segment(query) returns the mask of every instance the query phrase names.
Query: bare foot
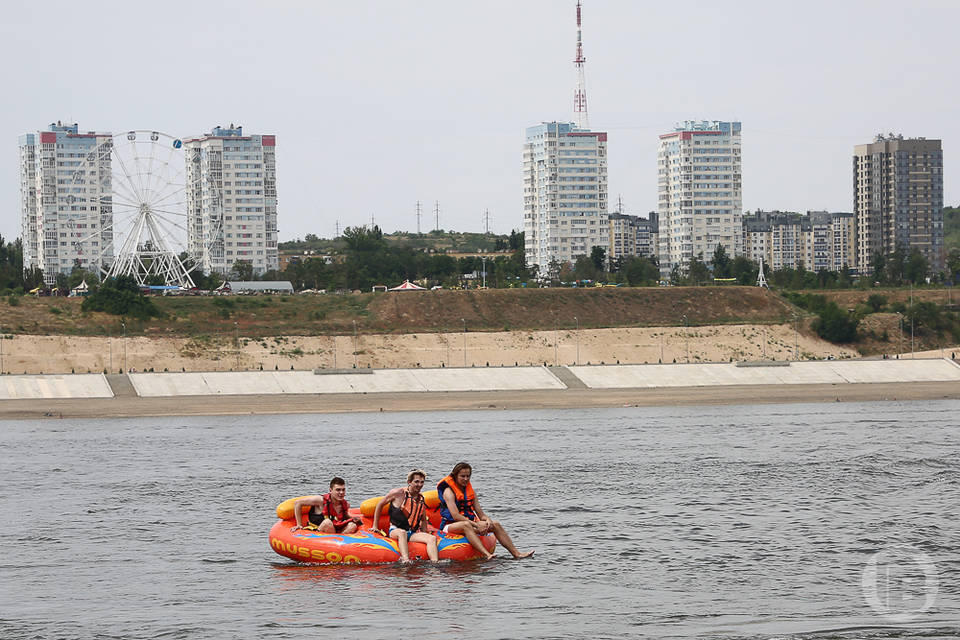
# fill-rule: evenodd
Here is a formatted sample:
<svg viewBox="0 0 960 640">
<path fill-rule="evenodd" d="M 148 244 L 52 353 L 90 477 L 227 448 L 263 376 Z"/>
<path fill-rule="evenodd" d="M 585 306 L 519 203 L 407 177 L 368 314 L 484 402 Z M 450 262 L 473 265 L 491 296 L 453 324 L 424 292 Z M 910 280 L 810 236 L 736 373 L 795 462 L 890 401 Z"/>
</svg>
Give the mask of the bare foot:
<svg viewBox="0 0 960 640">
<path fill-rule="evenodd" d="M 408 556 L 407 558 L 401 558 L 400 562 L 403 564 L 411 564 L 411 561 Z"/>
<path fill-rule="evenodd" d="M 495 557 L 495 553 L 487 553 L 485 559 L 486 560 L 490 560 Z"/>
<path fill-rule="evenodd" d="M 515 559 L 521 559 L 531 557 L 535 554 L 535 550 L 531 550 L 531 551 L 514 556 Z"/>
</svg>

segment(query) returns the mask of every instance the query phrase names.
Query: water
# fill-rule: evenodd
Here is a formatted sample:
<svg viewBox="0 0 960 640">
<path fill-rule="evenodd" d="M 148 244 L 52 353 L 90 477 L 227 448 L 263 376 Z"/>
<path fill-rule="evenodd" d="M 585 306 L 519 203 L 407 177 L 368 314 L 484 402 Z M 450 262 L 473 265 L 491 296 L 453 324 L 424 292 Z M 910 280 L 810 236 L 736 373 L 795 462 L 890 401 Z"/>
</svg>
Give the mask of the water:
<svg viewBox="0 0 960 640">
<path fill-rule="evenodd" d="M 448 637 L 851 638 L 960 638 L 957 505 L 960 501 L 960 451 L 955 424 L 960 402 L 936 402 L 546 411 L 140 419 L 0 423 L 0 533 L 0 638 L 157 638 Z M 471 461 L 480 503 L 506 526 L 521 549 L 536 548 L 535 559 L 513 562 L 502 548 L 491 563 L 368 567 L 298 566 L 273 553 L 266 540 L 276 504 L 287 497 L 321 491 L 332 475 L 345 476 L 353 504 L 400 484 L 409 468 L 424 467 L 434 483 L 460 459 Z"/>
</svg>

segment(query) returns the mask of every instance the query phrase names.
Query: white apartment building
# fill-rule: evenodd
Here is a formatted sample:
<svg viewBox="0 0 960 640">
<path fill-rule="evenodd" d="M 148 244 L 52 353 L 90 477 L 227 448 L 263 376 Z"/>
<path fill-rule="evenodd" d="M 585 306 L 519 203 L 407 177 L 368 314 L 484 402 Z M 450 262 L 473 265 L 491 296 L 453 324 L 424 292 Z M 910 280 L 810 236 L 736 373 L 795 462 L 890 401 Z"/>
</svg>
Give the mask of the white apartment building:
<svg viewBox="0 0 960 640">
<path fill-rule="evenodd" d="M 111 133 L 80 132 L 76 123 L 67 125 L 57 122 L 50 125 L 47 131 L 23 134 L 19 138 L 21 221 L 25 271 L 35 267 L 43 270 L 45 284 L 54 285 L 58 274 L 70 274 L 76 265 L 94 273 L 107 268 L 113 259 L 112 236 L 113 215 L 111 197 Z"/>
<path fill-rule="evenodd" d="M 199 258 L 203 272 L 227 275 L 237 260 L 251 263 L 255 274 L 260 275 L 266 271 L 278 269 L 277 240 L 277 209 L 275 135 L 243 135 L 242 126 L 217 127 L 209 133 L 184 141 L 187 184 L 188 251 Z"/>
<path fill-rule="evenodd" d="M 607 133 L 577 129 L 573 123 L 546 122 L 527 129 L 523 153 L 524 224 L 526 262 L 532 268 L 537 267 L 541 276 L 545 275 L 551 262 L 571 262 L 579 255 L 589 255 L 595 245 L 607 247 L 609 238 L 607 223 Z"/>
<path fill-rule="evenodd" d="M 741 126 L 741 122 L 703 121 L 686 121 L 669 133 L 661 135 L 658 156 L 658 171 L 659 255 L 661 274 L 666 278 L 677 264 L 684 270 L 695 255 L 708 263 L 718 245 L 722 245 L 730 257 L 742 254 Z"/>
<path fill-rule="evenodd" d="M 838 271 L 846 267 L 856 271 L 857 265 L 855 245 L 855 221 L 853 213 L 817 211 L 804 214 L 777 211 L 767 212 L 759 211 L 743 216 L 743 239 L 744 255 L 756 263 L 762 260 L 769 269 L 796 268 L 802 264 L 805 269 L 816 271 L 824 270 Z"/>
<path fill-rule="evenodd" d="M 607 252 L 608 262 L 612 265 L 625 258 L 635 256 L 647 256 L 656 255 L 657 233 L 657 213 L 652 211 L 647 219 L 637 216 L 614 212 L 608 214 L 608 222 L 609 236 Z"/>
</svg>

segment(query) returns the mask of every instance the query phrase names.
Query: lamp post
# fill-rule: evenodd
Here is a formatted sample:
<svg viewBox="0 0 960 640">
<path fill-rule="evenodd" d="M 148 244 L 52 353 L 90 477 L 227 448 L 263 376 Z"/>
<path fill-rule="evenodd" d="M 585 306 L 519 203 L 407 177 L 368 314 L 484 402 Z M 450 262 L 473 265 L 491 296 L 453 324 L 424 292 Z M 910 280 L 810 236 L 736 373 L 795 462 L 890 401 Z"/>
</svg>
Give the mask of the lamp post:
<svg viewBox="0 0 960 640">
<path fill-rule="evenodd" d="M 686 351 L 686 362 L 688 363 L 690 362 L 689 343 L 689 335 L 687 331 L 687 316 L 684 314 L 682 317 L 683 321 L 685 341 Z"/>
<path fill-rule="evenodd" d="M 902 351 L 903 332 L 902 321 L 902 313 L 898 312 L 898 327 L 899 331 L 898 348 L 898 358 Z"/>
<path fill-rule="evenodd" d="M 576 363 L 579 367 L 580 359 L 580 346 L 579 333 L 580 329 L 578 317 L 575 316 L 574 319 L 576 323 Z"/>
<path fill-rule="evenodd" d="M 482 285 L 485 290 L 486 287 L 486 270 L 485 265 L 486 257 L 485 255 L 481 257 L 482 261 Z"/>
<path fill-rule="evenodd" d="M 446 345 L 446 362 L 445 360 L 446 365 L 451 365 L 450 358 L 450 345 L 449 334 L 445 333 L 444 332 L 444 336 Z"/>
<path fill-rule="evenodd" d="M 555 366 L 558 366 L 558 320 L 555 319 Z"/>
<path fill-rule="evenodd" d="M 236 368 L 238 372 L 240 369 L 240 351 L 239 334 L 238 323 L 239 322 L 235 321 L 235 338 L 236 360 Z"/>
<path fill-rule="evenodd" d="M 462 318 L 461 321 L 463 325 L 463 352 L 464 362 L 463 366 L 466 367 L 467 365 L 467 361 L 466 338 L 466 328 L 465 319 Z"/>
<path fill-rule="evenodd" d="M 354 333 L 353 340 L 354 364 L 354 368 L 358 368 L 358 344 L 357 325 L 356 320 L 352 320 L 353 324 Z"/>
<path fill-rule="evenodd" d="M 124 372 L 128 372 L 127 361 L 127 350 L 126 337 L 125 322 L 122 322 L 123 336 L 123 357 L 124 367 L 123 365 Z"/>
<path fill-rule="evenodd" d="M 799 316 L 794 313 L 793 320 L 794 318 L 795 336 L 795 361 L 799 361 L 798 338 L 798 328 Z"/>
</svg>

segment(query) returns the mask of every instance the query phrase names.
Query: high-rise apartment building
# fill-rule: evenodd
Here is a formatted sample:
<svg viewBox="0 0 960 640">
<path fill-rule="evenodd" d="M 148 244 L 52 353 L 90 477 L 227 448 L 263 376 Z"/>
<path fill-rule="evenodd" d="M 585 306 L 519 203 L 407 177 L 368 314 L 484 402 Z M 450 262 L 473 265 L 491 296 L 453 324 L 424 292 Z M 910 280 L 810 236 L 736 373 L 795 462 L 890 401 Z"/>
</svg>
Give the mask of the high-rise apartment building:
<svg viewBox="0 0 960 640">
<path fill-rule="evenodd" d="M 880 134 L 873 143 L 855 146 L 853 159 L 854 213 L 856 218 L 858 261 L 863 272 L 869 272 L 873 256 L 878 253 L 888 255 L 898 249 L 906 253 L 916 248 L 924 255 L 933 270 L 943 269 L 944 259 L 943 206 L 943 160 L 941 141 Z"/>
<path fill-rule="evenodd" d="M 111 197 L 111 134 L 94 132 L 80 133 L 77 124 L 64 124 L 57 122 L 50 125 L 47 131 L 23 134 L 19 138 L 21 215 L 24 269 L 38 268 L 42 270 L 46 284 L 53 284 L 58 274 L 70 274 L 76 265 L 88 271 L 98 272 L 109 265 L 113 258 L 112 239 L 113 215 Z"/>
<path fill-rule="evenodd" d="M 184 141 L 187 187 L 188 251 L 198 257 L 204 273 L 215 272 L 226 276 L 237 261 L 250 262 L 256 275 L 278 269 L 277 240 L 276 139 L 274 135 L 243 135 L 242 126 L 217 127 L 208 134 Z"/>
<path fill-rule="evenodd" d="M 607 133 L 578 129 L 571 123 L 549 122 L 527 128 L 523 154 L 523 170 L 525 253 L 527 264 L 538 268 L 541 276 L 545 275 L 551 262 L 572 262 L 578 255 L 589 255 L 593 247 L 599 245 L 606 248 L 608 243 L 607 214 Z"/>
<path fill-rule="evenodd" d="M 742 252 L 741 122 L 703 121 L 686 121 L 669 133 L 661 135 L 658 156 L 659 257 L 661 273 L 665 278 L 676 265 L 684 270 L 694 256 L 709 262 L 718 245 L 722 245 L 730 257 Z"/>
<path fill-rule="evenodd" d="M 611 265 L 622 259 L 633 256 L 651 256 L 656 254 L 657 234 L 657 212 L 650 212 L 649 218 L 620 213 L 608 213 L 608 229 L 609 237 L 607 251 L 608 260 Z"/>
<path fill-rule="evenodd" d="M 756 263 L 762 259 L 766 267 L 774 269 L 803 267 L 813 271 L 838 271 L 846 267 L 856 271 L 854 221 L 852 213 L 816 211 L 803 214 L 777 211 L 767 212 L 759 211 L 743 216 L 743 254 Z"/>
</svg>

